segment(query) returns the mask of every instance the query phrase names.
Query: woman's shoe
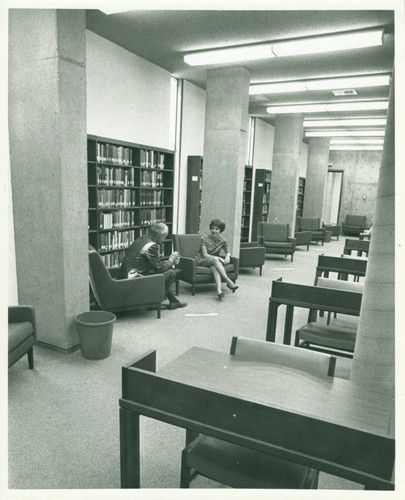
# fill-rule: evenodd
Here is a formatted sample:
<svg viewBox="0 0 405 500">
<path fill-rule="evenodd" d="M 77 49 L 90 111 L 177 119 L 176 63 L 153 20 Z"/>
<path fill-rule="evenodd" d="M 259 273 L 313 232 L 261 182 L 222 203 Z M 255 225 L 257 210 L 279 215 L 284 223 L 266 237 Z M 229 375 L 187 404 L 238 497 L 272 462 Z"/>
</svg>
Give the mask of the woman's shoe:
<svg viewBox="0 0 405 500">
<path fill-rule="evenodd" d="M 228 285 L 227 286 L 231 291 L 232 289 L 232 293 L 236 293 L 234 292 L 240 287 L 237 285 L 235 285 L 232 287 Z"/>
<path fill-rule="evenodd" d="M 222 300 L 224 298 L 224 294 L 222 292 L 217 294 L 219 300 Z"/>
</svg>

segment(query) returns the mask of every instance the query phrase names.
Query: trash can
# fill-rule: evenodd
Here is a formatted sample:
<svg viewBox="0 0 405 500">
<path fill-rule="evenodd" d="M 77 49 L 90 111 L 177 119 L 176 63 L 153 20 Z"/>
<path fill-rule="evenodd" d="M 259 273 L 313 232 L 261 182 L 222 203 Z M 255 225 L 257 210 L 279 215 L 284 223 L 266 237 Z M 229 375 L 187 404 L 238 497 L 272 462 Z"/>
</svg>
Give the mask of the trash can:
<svg viewBox="0 0 405 500">
<path fill-rule="evenodd" d="M 113 329 L 113 325 L 116 317 L 113 313 L 104 311 L 91 311 L 79 314 L 75 317 L 79 336 L 80 345 L 82 357 L 86 359 L 98 360 L 107 358 L 111 352 L 111 348 Z"/>
</svg>

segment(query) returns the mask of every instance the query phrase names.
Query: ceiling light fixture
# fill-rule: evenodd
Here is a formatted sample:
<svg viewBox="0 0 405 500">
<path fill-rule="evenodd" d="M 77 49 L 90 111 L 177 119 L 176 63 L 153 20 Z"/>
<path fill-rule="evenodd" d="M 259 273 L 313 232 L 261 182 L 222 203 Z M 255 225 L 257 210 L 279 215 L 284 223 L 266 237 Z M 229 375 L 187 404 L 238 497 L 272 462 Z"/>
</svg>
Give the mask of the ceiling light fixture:
<svg viewBox="0 0 405 500">
<path fill-rule="evenodd" d="M 270 106 L 265 109 L 270 114 L 306 113 L 321 112 L 346 111 L 380 110 L 386 110 L 388 107 L 388 100 L 376 100 L 374 101 L 355 101 L 332 103 L 320 103 L 304 104 L 292 105 Z"/>
<path fill-rule="evenodd" d="M 340 145 L 333 145 L 328 149 L 333 150 L 370 150 L 381 151 L 383 150 L 383 146 L 375 145 L 346 145 L 348 146 Z"/>
<path fill-rule="evenodd" d="M 315 128 L 326 127 L 341 127 L 364 126 L 381 126 L 385 127 L 386 123 L 386 118 L 360 118 L 358 119 L 350 119 L 314 120 L 304 120 L 303 124 L 304 128 L 317 127 Z"/>
<path fill-rule="evenodd" d="M 382 139 L 331 139 L 330 142 L 331 145 L 341 145 L 358 144 L 379 145 L 383 145 L 384 140 Z"/>
<path fill-rule="evenodd" d="M 376 29 L 317 36 L 281 41 L 276 41 L 272 43 L 262 43 L 240 46 L 226 47 L 215 49 L 210 49 L 189 53 L 184 55 L 184 62 L 192 66 L 237 62 L 270 58 L 275 57 L 292 56 L 317 53 L 322 53 L 375 46 L 382 45 L 383 41 L 383 28 Z"/>
<path fill-rule="evenodd" d="M 382 130 L 326 130 L 322 131 L 305 131 L 305 137 L 351 137 L 384 137 L 386 131 Z"/>
</svg>

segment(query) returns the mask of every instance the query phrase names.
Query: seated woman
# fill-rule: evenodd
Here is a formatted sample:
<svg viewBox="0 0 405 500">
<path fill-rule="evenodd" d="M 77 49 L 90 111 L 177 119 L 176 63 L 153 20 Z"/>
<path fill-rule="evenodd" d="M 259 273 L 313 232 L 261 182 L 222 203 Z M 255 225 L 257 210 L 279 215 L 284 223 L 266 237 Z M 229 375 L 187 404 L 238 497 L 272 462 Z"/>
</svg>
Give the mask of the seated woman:
<svg viewBox="0 0 405 500">
<path fill-rule="evenodd" d="M 217 286 L 217 295 L 220 300 L 224 297 L 221 286 L 221 278 L 223 278 L 227 284 L 228 288 L 235 292 L 238 287 L 227 275 L 224 265 L 229 264 L 230 262 L 230 253 L 228 245 L 226 241 L 221 235 L 227 225 L 221 220 L 216 218 L 211 221 L 209 227 L 211 232 L 201 237 L 201 243 L 199 253 L 196 257 L 196 264 L 199 266 L 209 267 L 210 268 Z M 225 253 L 225 258 L 220 255 Z"/>
</svg>

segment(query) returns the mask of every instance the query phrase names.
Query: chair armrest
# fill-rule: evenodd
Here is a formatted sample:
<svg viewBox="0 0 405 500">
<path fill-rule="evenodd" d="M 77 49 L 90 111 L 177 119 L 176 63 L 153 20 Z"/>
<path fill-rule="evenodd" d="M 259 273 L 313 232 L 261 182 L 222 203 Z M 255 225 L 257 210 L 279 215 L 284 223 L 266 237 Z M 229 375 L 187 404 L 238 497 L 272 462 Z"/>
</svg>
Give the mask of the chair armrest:
<svg viewBox="0 0 405 500">
<path fill-rule="evenodd" d="M 156 274 L 132 279 L 112 280 L 111 291 L 109 295 L 108 304 L 108 308 L 120 308 L 133 305 L 135 303 L 140 305 L 154 303 L 163 301 L 165 297 L 164 278 L 163 274 Z"/>
<path fill-rule="evenodd" d="M 288 237 L 290 238 L 287 238 L 287 241 L 291 243 L 292 243 L 294 249 L 296 246 L 296 238 L 292 237 Z"/>
<path fill-rule="evenodd" d="M 233 265 L 235 270 L 235 279 L 237 279 L 239 274 L 239 258 L 230 256 L 230 261 Z"/>
<path fill-rule="evenodd" d="M 180 261 L 178 267 L 178 268 L 182 270 L 182 278 L 194 280 L 196 275 L 196 262 L 194 258 L 186 257 L 180 257 Z"/>
<path fill-rule="evenodd" d="M 241 246 L 240 249 L 239 266 L 257 265 L 264 264 L 265 260 L 265 247 L 254 244 L 254 246 Z"/>
<path fill-rule="evenodd" d="M 34 337 L 36 340 L 36 324 L 35 309 L 33 306 L 25 305 L 19 305 L 15 306 L 8 306 L 8 323 L 30 322 L 33 326 L 34 333 Z"/>
<path fill-rule="evenodd" d="M 264 245 L 264 237 L 262 236 L 258 236 L 258 244 L 262 246 Z"/>
</svg>

